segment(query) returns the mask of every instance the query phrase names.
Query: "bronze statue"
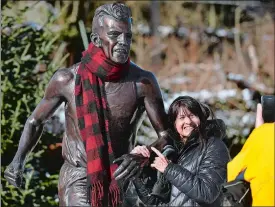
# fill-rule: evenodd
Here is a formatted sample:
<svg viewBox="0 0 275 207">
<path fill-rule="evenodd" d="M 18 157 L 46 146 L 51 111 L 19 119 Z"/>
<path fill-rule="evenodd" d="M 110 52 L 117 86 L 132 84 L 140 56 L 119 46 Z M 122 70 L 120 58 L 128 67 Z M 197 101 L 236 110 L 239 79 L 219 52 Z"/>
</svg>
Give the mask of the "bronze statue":
<svg viewBox="0 0 275 207">
<path fill-rule="evenodd" d="M 94 50 L 101 50 L 101 58 L 110 65 L 123 65 L 125 69 L 120 73 L 118 79 L 110 79 L 96 75 L 95 80 L 102 84 L 97 89 L 103 91 L 100 95 L 106 96 L 108 115 L 101 114 L 101 111 L 98 112 L 99 124 L 103 131 L 107 129 L 102 126 L 102 117 L 105 117 L 108 121 L 107 125 L 113 157 L 116 162 L 123 160 L 122 164 L 117 168 L 114 174 L 117 180 L 124 179 L 128 179 L 138 171 L 140 165 L 144 164 L 144 160 L 135 155 L 127 154 L 133 147 L 135 143 L 136 133 L 141 122 L 143 113 L 146 111 L 153 126 L 157 133 L 159 138 L 157 142 L 161 143 L 168 135 L 166 123 L 166 114 L 164 108 L 161 92 L 155 76 L 150 72 L 142 69 L 129 60 L 129 55 L 132 38 L 131 26 L 132 26 L 130 9 L 125 5 L 117 3 L 103 5 L 96 9 L 93 21 L 90 47 Z M 91 206 L 88 193 L 92 192 L 91 199 L 97 194 L 88 188 L 87 181 L 87 142 L 83 141 L 83 135 L 80 122 L 81 118 L 78 111 L 77 88 L 79 71 L 85 69 L 86 63 L 92 66 L 96 64 L 91 57 L 83 56 L 81 63 L 76 64 L 71 67 L 57 70 L 51 79 L 47 87 L 43 98 L 26 122 L 20 140 L 18 149 L 12 161 L 5 171 L 5 176 L 8 181 L 16 187 L 20 187 L 22 183 L 22 175 L 27 155 L 34 148 L 42 133 L 45 122 L 64 101 L 65 103 L 65 117 L 66 121 L 62 147 L 62 154 L 65 161 L 60 171 L 58 189 L 60 202 L 60 206 Z M 99 205 L 107 206 L 108 199 L 103 199 Z M 110 174 L 107 183 L 110 182 Z M 107 149 L 105 144 L 102 148 Z M 82 80 L 84 85 L 86 80 Z M 105 185 L 103 191 L 106 192 Z M 112 165 L 112 162 L 107 167 Z"/>
</svg>

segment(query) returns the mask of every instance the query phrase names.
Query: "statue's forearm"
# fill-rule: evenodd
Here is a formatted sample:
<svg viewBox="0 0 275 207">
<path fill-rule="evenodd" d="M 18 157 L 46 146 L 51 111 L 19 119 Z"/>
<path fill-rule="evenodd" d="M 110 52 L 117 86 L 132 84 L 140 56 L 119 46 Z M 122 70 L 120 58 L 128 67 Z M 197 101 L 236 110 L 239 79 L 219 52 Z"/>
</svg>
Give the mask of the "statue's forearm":
<svg viewBox="0 0 275 207">
<path fill-rule="evenodd" d="M 172 139 L 171 134 L 171 130 L 167 129 L 167 130 L 162 131 L 159 133 L 158 134 L 158 139 L 153 143 L 148 147 L 154 147 L 159 150 L 162 150 L 164 146 L 165 146 L 170 143 Z"/>
<path fill-rule="evenodd" d="M 24 129 L 20 138 L 18 149 L 15 156 L 13 160 L 14 164 L 16 162 L 23 164 L 24 164 L 26 158 L 29 152 L 34 148 L 40 137 L 42 133 L 43 129 L 43 123 L 52 115 L 55 110 L 60 104 L 61 102 L 59 97 L 46 98 L 44 97 L 32 114 L 27 120 L 25 124 Z"/>
<path fill-rule="evenodd" d="M 13 160 L 13 162 L 22 163 L 20 164 L 24 165 L 28 153 L 32 151 L 39 139 L 41 135 L 43 130 L 43 126 L 41 123 L 37 123 L 34 119 L 30 117 L 25 124 L 23 132 L 20 139 L 18 149 L 15 156 Z"/>
</svg>

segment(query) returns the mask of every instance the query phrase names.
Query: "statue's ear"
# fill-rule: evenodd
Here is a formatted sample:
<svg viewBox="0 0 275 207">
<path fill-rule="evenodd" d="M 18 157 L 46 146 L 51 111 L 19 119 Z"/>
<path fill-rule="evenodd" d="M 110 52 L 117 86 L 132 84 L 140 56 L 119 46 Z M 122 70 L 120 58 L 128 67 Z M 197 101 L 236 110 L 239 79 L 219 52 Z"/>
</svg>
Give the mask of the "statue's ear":
<svg viewBox="0 0 275 207">
<path fill-rule="evenodd" d="M 91 33 L 90 38 L 91 38 L 91 42 L 97 47 L 101 47 L 101 39 L 99 37 L 98 33 Z"/>
</svg>

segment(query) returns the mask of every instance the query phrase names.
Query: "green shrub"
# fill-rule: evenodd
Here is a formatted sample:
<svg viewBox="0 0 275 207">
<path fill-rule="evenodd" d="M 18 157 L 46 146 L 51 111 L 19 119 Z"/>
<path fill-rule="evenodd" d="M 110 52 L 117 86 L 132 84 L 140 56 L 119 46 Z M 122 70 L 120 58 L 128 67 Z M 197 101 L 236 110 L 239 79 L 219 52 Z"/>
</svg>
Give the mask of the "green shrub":
<svg viewBox="0 0 275 207">
<path fill-rule="evenodd" d="M 58 142 L 57 137 L 44 133 L 36 148 L 28 158 L 24 175 L 25 180 L 25 184 L 20 190 L 8 184 L 3 175 L 5 168 L 12 160 L 15 154 L 24 125 L 27 119 L 37 104 L 42 98 L 46 84 L 56 69 L 63 64 L 67 56 L 55 58 L 51 58 L 58 47 L 60 34 L 53 33 L 47 28 L 51 23 L 45 24 L 42 29 L 36 28 L 36 24 L 24 24 L 22 16 L 28 8 L 18 11 L 18 16 L 2 16 L 1 59 L 1 148 L 2 164 L 1 171 L 2 175 L 1 180 L 2 185 L 1 194 L 1 202 L 2 206 L 16 207 L 21 206 L 57 206 L 58 202 L 57 195 L 57 188 L 58 170 L 54 170 L 50 171 L 46 169 L 44 160 L 48 158 L 49 150 L 48 145 Z M 2 10 L 9 9 L 10 4 L 7 4 Z M 56 159 L 61 158 L 61 154 Z"/>
</svg>

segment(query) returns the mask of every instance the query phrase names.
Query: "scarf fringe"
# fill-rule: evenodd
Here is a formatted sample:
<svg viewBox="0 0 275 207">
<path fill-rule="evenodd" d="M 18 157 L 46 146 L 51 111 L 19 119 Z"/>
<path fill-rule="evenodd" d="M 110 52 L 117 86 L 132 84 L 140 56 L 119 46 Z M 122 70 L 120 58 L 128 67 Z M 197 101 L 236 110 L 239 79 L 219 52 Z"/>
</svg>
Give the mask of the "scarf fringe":
<svg viewBox="0 0 275 207">
<path fill-rule="evenodd" d="M 91 194 L 92 197 L 90 198 L 91 202 L 91 206 L 96 207 L 103 207 L 103 203 L 104 195 L 103 185 L 101 182 L 97 182 L 90 187 L 92 187 Z M 120 188 L 115 185 L 113 185 L 111 184 L 109 188 L 108 197 L 108 206 L 116 207 L 120 206 L 121 203 Z"/>
<path fill-rule="evenodd" d="M 109 204 L 110 202 L 112 207 L 116 207 L 120 205 L 121 203 L 120 190 L 118 186 L 116 185 L 111 185 L 109 189 L 108 200 L 109 198 Z"/>
<path fill-rule="evenodd" d="M 91 203 L 93 207 L 100 207 L 102 206 L 103 194 L 104 196 L 103 191 L 103 186 L 101 182 L 96 182 L 98 183 L 94 183 L 91 187 L 92 187 L 92 194 Z"/>
</svg>

